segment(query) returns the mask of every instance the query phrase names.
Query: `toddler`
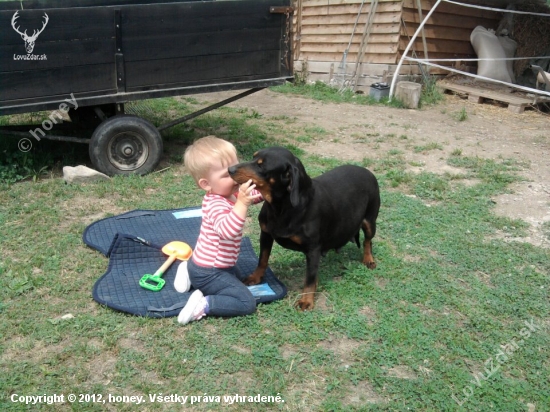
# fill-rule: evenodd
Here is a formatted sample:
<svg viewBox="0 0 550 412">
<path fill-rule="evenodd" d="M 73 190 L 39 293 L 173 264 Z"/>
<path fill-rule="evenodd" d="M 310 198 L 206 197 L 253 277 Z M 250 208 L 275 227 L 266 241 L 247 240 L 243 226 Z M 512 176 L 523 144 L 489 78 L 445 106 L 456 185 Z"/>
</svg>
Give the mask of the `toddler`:
<svg viewBox="0 0 550 412">
<path fill-rule="evenodd" d="M 256 311 L 256 301 L 250 291 L 236 276 L 235 266 L 239 255 L 243 229 L 248 207 L 263 200 L 251 180 L 239 186 L 229 175 L 228 168 L 238 163 L 236 148 L 230 143 L 214 136 L 206 136 L 196 141 L 187 148 L 184 157 L 185 166 L 199 187 L 206 192 L 202 204 L 202 222 L 199 236 L 192 256 L 187 265 L 189 279 L 195 290 L 178 316 L 178 323 L 185 324 L 208 315 L 214 315 L 227 317 L 251 314 Z"/>
</svg>

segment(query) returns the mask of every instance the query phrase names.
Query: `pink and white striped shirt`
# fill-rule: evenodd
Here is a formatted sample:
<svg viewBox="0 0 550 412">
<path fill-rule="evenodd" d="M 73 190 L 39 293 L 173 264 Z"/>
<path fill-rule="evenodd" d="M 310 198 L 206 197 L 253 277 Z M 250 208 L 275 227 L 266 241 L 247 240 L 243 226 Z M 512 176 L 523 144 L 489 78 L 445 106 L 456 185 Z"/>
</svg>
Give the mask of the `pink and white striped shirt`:
<svg viewBox="0 0 550 412">
<path fill-rule="evenodd" d="M 226 268 L 235 266 L 239 255 L 243 229 L 245 220 L 236 215 L 233 209 L 235 203 L 219 195 L 208 193 L 203 197 L 202 208 L 202 222 L 198 239 L 192 257 L 193 261 L 200 266 L 207 267 Z M 257 203 L 264 199 L 257 199 Z M 260 193 L 255 190 L 252 193 Z"/>
</svg>

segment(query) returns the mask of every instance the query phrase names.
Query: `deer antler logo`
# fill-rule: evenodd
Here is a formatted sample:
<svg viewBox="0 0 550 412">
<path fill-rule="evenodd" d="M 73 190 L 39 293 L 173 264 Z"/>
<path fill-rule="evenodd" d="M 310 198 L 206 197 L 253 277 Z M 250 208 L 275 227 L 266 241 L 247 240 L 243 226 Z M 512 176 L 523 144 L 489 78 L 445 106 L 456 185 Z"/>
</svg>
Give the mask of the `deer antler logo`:
<svg viewBox="0 0 550 412">
<path fill-rule="evenodd" d="M 35 45 L 35 41 L 46 26 L 49 20 L 48 14 L 44 13 L 44 21 L 41 30 L 34 30 L 32 36 L 27 36 L 27 29 L 23 32 L 19 31 L 19 26 L 16 27 L 16 21 L 20 16 L 18 15 L 18 11 L 16 11 L 12 18 L 11 23 L 14 30 L 19 34 L 20 34 L 25 43 L 25 47 L 28 54 L 32 53 Z"/>
</svg>

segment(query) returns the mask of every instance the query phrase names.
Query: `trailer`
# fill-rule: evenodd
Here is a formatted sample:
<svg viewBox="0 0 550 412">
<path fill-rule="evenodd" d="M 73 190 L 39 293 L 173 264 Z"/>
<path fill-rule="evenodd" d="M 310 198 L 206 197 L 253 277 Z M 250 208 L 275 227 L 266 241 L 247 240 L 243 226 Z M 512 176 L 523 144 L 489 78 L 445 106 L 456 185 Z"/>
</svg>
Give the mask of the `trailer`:
<svg viewBox="0 0 550 412">
<path fill-rule="evenodd" d="M 61 140 L 89 144 L 90 159 L 97 169 L 109 175 L 151 172 L 159 163 L 163 149 L 161 131 L 267 87 L 281 84 L 292 79 L 291 27 L 293 10 L 289 0 L 163 0 L 156 2 L 148 0 L 23 0 L 0 2 L 0 31 L 3 43 L 0 47 L 0 115 L 52 110 L 52 115 L 39 125 L 13 125 L 0 127 L 0 134 L 12 134 L 21 138 Z M 246 90 L 230 98 L 196 112 L 157 127 L 141 117 L 125 114 L 124 104 L 138 100 L 221 91 Z M 68 126 L 80 129 L 79 136 L 56 132 Z M 71 120 L 62 125 L 55 121 L 64 112 Z"/>
</svg>

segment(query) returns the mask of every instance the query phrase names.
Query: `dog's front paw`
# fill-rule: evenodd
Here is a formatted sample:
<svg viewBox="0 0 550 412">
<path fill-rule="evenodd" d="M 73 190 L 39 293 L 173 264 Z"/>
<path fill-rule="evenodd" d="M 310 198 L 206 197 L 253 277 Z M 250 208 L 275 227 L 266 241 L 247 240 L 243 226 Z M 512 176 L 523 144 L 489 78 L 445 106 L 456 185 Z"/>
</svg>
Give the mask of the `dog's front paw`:
<svg viewBox="0 0 550 412">
<path fill-rule="evenodd" d="M 376 262 L 373 260 L 364 260 L 362 263 L 369 269 L 375 269 L 376 267 Z"/>
<path fill-rule="evenodd" d="M 243 281 L 244 284 L 248 286 L 256 285 L 260 283 L 262 279 L 262 276 L 254 274 L 251 275 Z"/>
<path fill-rule="evenodd" d="M 314 308 L 314 302 L 313 297 L 307 296 L 308 297 L 303 297 L 295 304 L 296 308 L 302 311 L 311 310 Z"/>
</svg>

